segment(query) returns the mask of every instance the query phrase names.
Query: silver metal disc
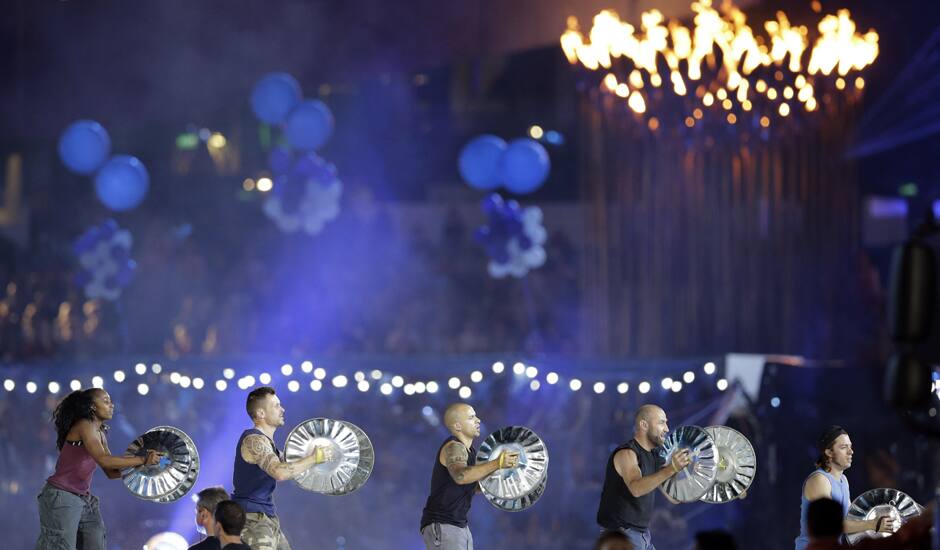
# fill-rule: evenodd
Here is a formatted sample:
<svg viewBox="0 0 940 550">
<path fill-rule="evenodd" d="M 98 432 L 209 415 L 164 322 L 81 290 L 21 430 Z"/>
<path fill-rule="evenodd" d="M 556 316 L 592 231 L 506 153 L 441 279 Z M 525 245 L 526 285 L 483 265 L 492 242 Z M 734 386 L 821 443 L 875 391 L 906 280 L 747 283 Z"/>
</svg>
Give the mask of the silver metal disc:
<svg viewBox="0 0 940 550">
<path fill-rule="evenodd" d="M 718 469 L 715 482 L 700 500 L 710 503 L 727 503 L 737 498 L 750 487 L 756 475 L 756 454 L 749 440 L 741 433 L 731 428 L 724 426 L 711 426 L 704 429 L 712 438 L 717 446 L 719 458 Z"/>
<path fill-rule="evenodd" d="M 908 495 L 895 489 L 887 488 L 878 488 L 866 492 L 854 499 L 845 519 L 856 520 L 871 520 L 879 517 L 888 516 L 895 518 L 897 528 L 911 519 L 923 512 L 924 508 L 918 504 Z M 892 533 L 878 533 L 871 530 L 850 534 L 846 536 L 849 543 L 853 545 L 864 539 L 889 537 Z"/>
<path fill-rule="evenodd" d="M 285 446 L 285 457 L 289 462 L 308 456 L 316 446 L 326 446 L 332 449 L 332 460 L 313 466 L 293 479 L 304 490 L 331 495 L 345 495 L 353 492 L 363 486 L 371 474 L 374 464 L 374 449 L 367 435 L 358 427 L 348 422 L 324 418 L 314 418 L 302 422 L 289 433 Z"/>
<path fill-rule="evenodd" d="M 660 456 L 665 460 L 666 464 L 670 463 L 673 453 L 683 449 L 689 449 L 692 461 L 689 465 L 668 479 L 661 485 L 661 489 L 674 500 L 687 503 L 697 501 L 709 491 L 716 479 L 718 471 L 719 453 L 714 441 L 704 428 L 691 426 L 681 426 L 667 435 L 662 446 L 659 451 Z"/>
<path fill-rule="evenodd" d="M 479 482 L 482 490 L 486 493 L 499 499 L 508 500 L 515 500 L 526 496 L 533 492 L 546 477 L 549 459 L 547 449 L 541 438 L 532 430 L 523 426 L 508 426 L 491 433 L 481 444 L 475 460 L 480 463 L 496 459 L 502 452 L 519 452 L 518 467 L 498 470 Z"/>
<path fill-rule="evenodd" d="M 507 500 L 498 498 L 484 491 L 483 493 L 486 499 L 496 508 L 504 511 L 513 512 L 517 512 L 522 511 L 534 505 L 537 500 L 542 496 L 547 485 L 548 477 L 546 475 L 538 486 L 532 492 L 525 496 L 518 499 Z"/>
<path fill-rule="evenodd" d="M 195 484 L 199 474 L 200 464 L 197 448 L 191 438 L 183 431 L 171 426 L 158 426 L 149 430 L 133 441 L 127 449 L 126 454 L 137 456 L 145 456 L 150 449 L 164 454 L 156 465 L 122 469 L 122 477 L 124 484 L 132 494 L 142 499 L 154 502 L 165 503 L 174 502 L 187 494 Z"/>
</svg>

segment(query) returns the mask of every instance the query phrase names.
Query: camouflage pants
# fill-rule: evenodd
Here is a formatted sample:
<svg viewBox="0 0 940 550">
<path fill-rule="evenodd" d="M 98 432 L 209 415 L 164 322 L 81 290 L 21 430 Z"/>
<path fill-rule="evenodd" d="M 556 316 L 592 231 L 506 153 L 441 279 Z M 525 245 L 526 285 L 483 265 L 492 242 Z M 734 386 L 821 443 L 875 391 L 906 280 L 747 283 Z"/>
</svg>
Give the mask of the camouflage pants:
<svg viewBox="0 0 940 550">
<path fill-rule="evenodd" d="M 241 534 L 242 541 L 254 550 L 291 550 L 290 545 L 280 527 L 278 518 L 261 513 L 247 513 L 245 526 Z"/>
</svg>

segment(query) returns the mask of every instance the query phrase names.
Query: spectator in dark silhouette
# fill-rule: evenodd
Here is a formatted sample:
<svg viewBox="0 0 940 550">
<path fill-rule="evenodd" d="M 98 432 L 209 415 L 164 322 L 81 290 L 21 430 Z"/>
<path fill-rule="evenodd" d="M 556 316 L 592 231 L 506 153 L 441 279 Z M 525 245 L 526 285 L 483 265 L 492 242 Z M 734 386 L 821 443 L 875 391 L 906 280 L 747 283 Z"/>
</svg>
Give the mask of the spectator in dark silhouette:
<svg viewBox="0 0 940 550">
<path fill-rule="evenodd" d="M 204 489 L 197 494 L 196 511 L 196 519 L 197 529 L 202 533 L 208 535 L 202 541 L 194 545 L 190 546 L 189 550 L 220 550 L 221 546 L 218 539 L 215 535 L 216 529 L 216 524 L 214 516 L 217 507 L 219 503 L 230 499 L 229 494 L 220 486 L 215 486 Z"/>
<path fill-rule="evenodd" d="M 252 550 L 249 546 L 243 543 L 240 536 L 246 522 L 246 515 L 244 510 L 237 502 L 230 500 L 226 500 L 221 502 L 217 505 L 214 517 L 216 524 L 216 529 L 215 533 L 223 549 L 232 550 Z"/>
<path fill-rule="evenodd" d="M 696 533 L 694 550 L 736 550 L 736 544 L 732 535 L 724 530 L 712 530 Z"/>
<path fill-rule="evenodd" d="M 807 526 L 811 541 L 806 550 L 830 550 L 845 548 L 839 541 L 843 525 L 842 505 L 828 499 L 820 499 L 810 503 L 807 515 Z M 898 531 L 890 537 L 881 539 L 863 539 L 851 548 L 858 550 L 896 550 L 928 547 L 933 516 L 933 507 L 931 506 L 920 516 L 910 520 Z"/>
<path fill-rule="evenodd" d="M 595 544 L 595 550 L 634 550 L 634 548 L 627 537 L 622 533 L 615 531 L 606 531 L 597 540 Z"/>
</svg>

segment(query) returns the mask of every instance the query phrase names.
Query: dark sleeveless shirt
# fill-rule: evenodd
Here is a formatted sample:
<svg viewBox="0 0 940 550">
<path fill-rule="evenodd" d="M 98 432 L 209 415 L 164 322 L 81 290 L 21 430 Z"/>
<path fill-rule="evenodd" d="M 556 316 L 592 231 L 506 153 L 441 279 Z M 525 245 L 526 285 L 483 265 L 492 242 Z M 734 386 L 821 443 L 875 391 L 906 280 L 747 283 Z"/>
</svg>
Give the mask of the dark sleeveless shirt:
<svg viewBox="0 0 940 550">
<path fill-rule="evenodd" d="M 640 470 L 643 476 L 651 475 L 663 467 L 664 461 L 655 452 L 645 450 L 634 438 L 630 441 L 617 447 L 611 454 L 607 463 L 605 478 L 597 516 L 598 525 L 606 529 L 617 530 L 629 528 L 644 530 L 648 528 L 654 502 L 655 490 L 640 497 L 633 496 L 620 474 L 615 470 L 614 457 L 620 450 L 629 449 L 635 452 Z"/>
<path fill-rule="evenodd" d="M 451 436 L 440 446 L 434 457 L 434 465 L 431 477 L 431 489 L 421 519 L 421 529 L 433 523 L 450 524 L 461 528 L 466 527 L 468 522 L 467 517 L 477 485 L 477 483 L 462 485 L 456 483 L 445 466 L 440 463 L 440 453 L 444 446 L 453 441 L 460 441 L 455 437 Z M 468 465 L 475 465 L 476 450 L 471 446 L 469 450 Z"/>
</svg>

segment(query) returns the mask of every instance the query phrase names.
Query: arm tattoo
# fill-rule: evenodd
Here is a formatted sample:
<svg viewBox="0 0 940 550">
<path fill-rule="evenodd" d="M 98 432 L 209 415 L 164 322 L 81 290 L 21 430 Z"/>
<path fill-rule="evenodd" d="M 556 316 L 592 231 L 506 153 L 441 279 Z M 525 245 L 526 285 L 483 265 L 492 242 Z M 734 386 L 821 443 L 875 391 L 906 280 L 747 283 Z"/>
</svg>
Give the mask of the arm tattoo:
<svg viewBox="0 0 940 550">
<path fill-rule="evenodd" d="M 463 480 L 465 476 L 464 471 L 468 465 L 469 454 L 467 449 L 461 444 L 454 442 L 445 447 L 445 465 L 455 480 L 459 482 Z"/>
<path fill-rule="evenodd" d="M 305 470 L 298 467 L 297 463 L 282 462 L 279 456 L 274 450 L 270 441 L 265 437 L 257 434 L 247 436 L 243 442 L 243 458 L 251 464 L 255 464 L 272 477 L 279 480 L 281 475 L 285 474 L 289 477 L 295 477 Z"/>
</svg>

